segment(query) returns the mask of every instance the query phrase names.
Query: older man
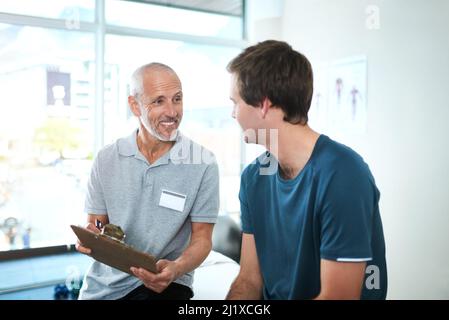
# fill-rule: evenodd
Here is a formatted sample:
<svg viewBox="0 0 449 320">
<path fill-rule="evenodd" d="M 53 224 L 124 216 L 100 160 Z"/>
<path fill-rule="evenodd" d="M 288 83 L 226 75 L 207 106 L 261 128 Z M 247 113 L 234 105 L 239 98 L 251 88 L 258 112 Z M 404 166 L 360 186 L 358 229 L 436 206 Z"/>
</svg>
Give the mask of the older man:
<svg viewBox="0 0 449 320">
<path fill-rule="evenodd" d="M 88 229 L 98 232 L 93 222 L 98 218 L 103 224 L 110 223 L 120 225 L 126 234 L 126 242 L 139 250 L 150 253 L 160 259 L 157 263 L 158 273 L 153 273 L 143 269 L 132 268 L 135 277 L 95 261 L 87 273 L 80 295 L 80 299 L 188 299 L 192 297 L 193 270 L 201 264 L 211 250 L 211 237 L 219 206 L 219 184 L 218 167 L 212 154 L 180 133 L 178 129 L 183 115 L 183 95 L 181 83 L 175 72 L 168 66 L 158 63 L 151 63 L 138 68 L 132 76 L 131 93 L 128 99 L 130 109 L 139 121 L 139 128 L 128 137 L 122 138 L 104 148 L 98 153 L 92 168 L 85 205 L 85 210 L 88 215 Z M 90 250 L 77 243 L 77 250 L 90 255 Z"/>
</svg>

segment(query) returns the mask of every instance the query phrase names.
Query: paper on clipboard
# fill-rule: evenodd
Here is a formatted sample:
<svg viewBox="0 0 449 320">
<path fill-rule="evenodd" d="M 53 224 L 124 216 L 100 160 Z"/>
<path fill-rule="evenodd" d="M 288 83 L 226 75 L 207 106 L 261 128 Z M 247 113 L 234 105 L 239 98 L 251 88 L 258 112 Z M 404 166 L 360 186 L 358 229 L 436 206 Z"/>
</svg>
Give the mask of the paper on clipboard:
<svg viewBox="0 0 449 320">
<path fill-rule="evenodd" d="M 91 257 L 100 262 L 127 273 L 134 276 L 130 269 L 132 267 L 143 268 L 154 273 L 157 273 L 156 262 L 156 258 L 149 254 L 135 250 L 135 249 L 121 242 L 104 235 L 98 234 L 84 228 L 77 226 L 71 225 L 72 229 L 82 244 L 91 250 Z"/>
</svg>

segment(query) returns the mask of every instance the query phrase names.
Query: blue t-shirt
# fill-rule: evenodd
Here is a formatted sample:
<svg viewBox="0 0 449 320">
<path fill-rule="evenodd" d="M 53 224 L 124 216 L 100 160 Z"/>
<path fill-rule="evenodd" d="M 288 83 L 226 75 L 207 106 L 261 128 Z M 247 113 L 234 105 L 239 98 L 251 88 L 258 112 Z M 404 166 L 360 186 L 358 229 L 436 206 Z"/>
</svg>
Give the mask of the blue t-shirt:
<svg viewBox="0 0 449 320">
<path fill-rule="evenodd" d="M 240 192 L 242 232 L 254 235 L 258 257 L 264 283 L 264 299 L 313 299 L 320 293 L 320 259 L 345 262 L 353 262 L 366 261 L 367 265 L 361 299 L 385 299 L 387 290 L 387 275 L 385 257 L 385 245 L 381 220 L 378 205 L 380 195 L 368 166 L 356 152 L 324 135 L 320 135 L 309 160 L 298 176 L 290 180 L 283 179 L 277 169 L 275 174 L 267 175 L 259 174 L 267 159 L 262 159 L 248 166 L 242 174 Z M 264 157 L 270 156 L 267 152 Z"/>
</svg>

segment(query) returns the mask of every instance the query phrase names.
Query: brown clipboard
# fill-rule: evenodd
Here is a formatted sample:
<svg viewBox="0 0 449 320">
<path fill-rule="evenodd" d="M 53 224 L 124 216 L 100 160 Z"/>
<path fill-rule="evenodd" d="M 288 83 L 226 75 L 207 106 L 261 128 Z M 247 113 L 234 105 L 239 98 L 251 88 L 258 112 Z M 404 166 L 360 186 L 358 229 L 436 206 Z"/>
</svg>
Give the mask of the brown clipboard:
<svg viewBox="0 0 449 320">
<path fill-rule="evenodd" d="M 157 273 L 156 262 L 157 261 L 155 257 L 146 253 L 138 251 L 122 242 L 113 239 L 105 235 L 98 234 L 79 226 L 71 225 L 72 229 L 82 244 L 91 250 L 91 257 L 100 262 L 127 273 L 134 276 L 130 269 L 132 267 L 136 267 L 143 268 L 154 273 Z"/>
</svg>

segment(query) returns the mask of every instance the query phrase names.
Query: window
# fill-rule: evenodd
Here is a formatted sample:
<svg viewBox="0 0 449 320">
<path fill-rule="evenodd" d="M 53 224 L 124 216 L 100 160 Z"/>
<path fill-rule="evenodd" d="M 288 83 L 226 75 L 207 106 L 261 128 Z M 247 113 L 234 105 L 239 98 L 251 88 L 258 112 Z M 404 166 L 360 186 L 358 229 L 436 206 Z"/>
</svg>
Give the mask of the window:
<svg viewBox="0 0 449 320">
<path fill-rule="evenodd" d="M 4 1 L 0 2 L 0 13 L 9 13 L 21 15 L 41 17 L 58 19 L 77 20 L 92 22 L 94 21 L 95 0 L 46 0 L 15 0 L 13 1 Z"/>
<path fill-rule="evenodd" d="M 204 145 L 216 154 L 220 168 L 222 213 L 238 215 L 238 197 L 241 150 L 240 130 L 231 117 L 231 105 L 229 101 L 229 76 L 225 68 L 228 61 L 238 53 L 243 45 L 243 15 L 191 10 L 185 7 L 175 8 L 161 5 L 112 0 L 28 0 L 0 3 L 0 251 L 61 245 L 75 242 L 75 237 L 70 233 L 69 224 L 84 224 L 86 216 L 83 210 L 86 185 L 92 161 L 100 147 L 128 134 L 138 125 L 127 106 L 128 83 L 131 72 L 140 65 L 153 61 L 163 62 L 173 67 L 181 77 L 184 93 L 184 116 L 180 129 L 194 140 Z M 104 15 L 107 21 L 95 21 L 96 11 L 98 16 Z M 80 28 L 74 27 L 79 21 L 88 23 Z"/>
<path fill-rule="evenodd" d="M 1 24 L 0 27 L 3 38 L 0 44 L 0 86 L 1 90 L 0 123 L 0 222 L 3 233 L 0 238 L 0 250 L 24 248 L 32 246 L 45 246 L 68 243 L 71 239 L 67 231 L 67 224 L 71 222 L 80 223 L 83 219 L 82 214 L 85 183 L 93 153 L 93 125 L 92 118 L 94 70 L 94 39 L 92 34 L 70 31 L 51 30 L 42 28 Z"/>
<path fill-rule="evenodd" d="M 233 39 L 241 39 L 242 35 L 242 28 L 243 20 L 238 16 L 224 15 L 220 14 L 196 11 L 151 4 L 132 2 L 130 1 L 108 0 L 106 10 L 106 19 L 108 24 L 151 30 L 161 30 L 165 32 L 181 33 L 189 35 L 206 36 Z"/>
</svg>

